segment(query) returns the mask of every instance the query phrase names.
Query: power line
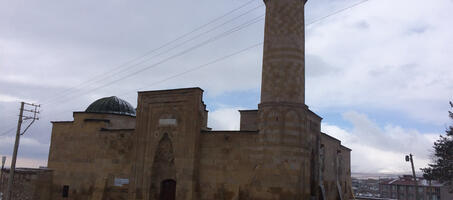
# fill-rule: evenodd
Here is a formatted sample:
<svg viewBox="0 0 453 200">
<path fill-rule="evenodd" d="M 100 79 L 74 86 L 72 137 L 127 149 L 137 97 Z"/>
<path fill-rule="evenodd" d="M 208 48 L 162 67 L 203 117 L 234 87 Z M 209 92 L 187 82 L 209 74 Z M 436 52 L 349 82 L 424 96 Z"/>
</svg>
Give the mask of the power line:
<svg viewBox="0 0 453 200">
<path fill-rule="evenodd" d="M 197 35 L 196 36 L 191 38 L 176 46 L 175 46 L 168 50 L 160 53 L 152 57 L 153 58 L 168 52 L 197 38 L 222 26 L 256 9 L 263 6 L 264 5 L 260 5 L 260 6 L 253 8 L 242 14 L 226 22 L 207 31 Z M 366 2 L 370 0 L 363 0 L 363 1 L 356 3 L 325 16 L 317 19 L 307 24 L 307 26 L 311 25 L 322 20 L 342 12 Z M 250 1 L 245 4 L 211 21 L 212 22 L 214 22 L 220 19 L 249 4 L 252 1 Z M 99 89 L 111 84 L 112 83 L 116 82 L 116 80 L 121 80 L 125 78 L 119 78 L 100 87 L 90 90 L 89 92 Z M 208 23 L 199 27 L 197 28 L 202 28 L 212 23 Z M 121 72 L 126 71 L 131 69 L 127 67 L 125 71 L 124 68 Z M 111 77 L 106 77 L 100 80 L 101 81 Z M 182 37 L 175 39 L 174 41 L 181 39 Z M 184 37 L 188 35 L 189 35 L 189 33 L 184 35 Z M 55 102 L 56 98 L 55 100 L 50 102 L 50 103 Z M 191 32 L 190 33 L 196 32 L 195 31 L 195 30 Z M 141 64 L 144 62 L 141 62 L 137 64 Z M 128 75 L 125 77 L 127 78 L 130 76 Z M 143 61 L 146 61 L 150 59 L 147 59 Z M 136 72 L 132 73 L 136 75 Z M 140 72 L 143 70 L 139 70 Z M 84 93 L 86 92 L 82 92 L 82 94 Z M 98 82 L 100 81 L 95 81 Z M 65 96 L 60 96 L 63 97 Z"/>
<path fill-rule="evenodd" d="M 352 5 L 339 10 L 327 15 L 312 21 L 312 22 L 307 23 L 307 26 L 310 25 L 314 24 L 318 22 L 327 18 L 343 12 L 359 5 L 369 1 L 370 0 L 365 0 L 360 2 L 359 2 Z M 204 67 L 210 64 L 206 64 L 201 66 L 203 66 L 203 67 L 199 67 L 185 71 L 181 73 L 167 78 L 161 81 L 163 82 L 182 75 L 196 70 Z M 264 19 L 259 19 L 263 16 L 258 17 L 260 18 L 255 18 L 249 21 L 251 23 L 246 23 L 239 26 L 237 27 L 239 27 L 243 26 L 243 27 L 239 29 L 239 30 L 245 27 L 242 25 L 248 26 Z M 172 57 L 165 59 L 162 61 L 153 65 L 147 67 L 149 67 L 156 66 L 160 64 L 164 61 L 173 57 L 172 55 Z M 224 32 L 227 34 L 232 34 L 231 30 L 228 32 Z M 230 57 L 232 56 L 225 56 L 227 57 L 222 59 L 222 60 Z M 95 88 L 94 90 L 88 91 L 90 92 L 98 89 L 100 88 Z M 161 82 L 156 83 L 156 82 L 152 84 L 158 84 Z M 121 80 L 125 78 L 128 78 L 124 76 Z M 149 68 L 147 68 L 143 70 L 143 67 L 142 69 L 143 71 Z M 173 55 L 175 56 L 179 56 L 178 53 L 177 55 Z M 57 114 L 60 114 L 64 112 L 61 112 Z M 185 51 L 191 51 L 189 50 L 191 49 L 187 50 Z M 140 72 L 136 72 L 136 73 L 140 73 L 141 71 Z M 204 43 L 200 44 L 203 45 L 203 44 Z M 259 44 L 254 44 L 257 45 Z M 66 112 L 68 111 L 63 111 Z"/>
<path fill-rule="evenodd" d="M 128 78 L 136 75 L 147 70 L 158 66 L 171 60 L 175 58 L 186 54 L 192 51 L 208 44 L 219 39 L 229 35 L 240 30 L 258 22 L 262 21 L 262 19 L 264 15 L 260 15 L 262 16 L 257 17 L 231 29 L 227 31 L 208 39 L 201 43 L 193 46 L 189 48 L 178 53 L 168 57 L 160 61 L 149 66 L 144 67 L 136 71 L 119 78 L 102 85 L 94 88 L 88 91 L 81 93 L 82 94 L 84 94 L 92 92 L 99 89 L 104 88 L 117 82 Z M 76 99 L 80 97 L 80 94 L 79 95 L 67 100 L 66 102 Z"/>
<path fill-rule="evenodd" d="M 332 16 L 340 13 L 350 9 L 366 2 L 371 1 L 369 0 L 364 0 L 360 2 L 358 2 L 356 3 L 339 10 L 336 11 L 330 14 L 319 18 L 315 20 L 310 23 L 307 24 L 307 26 L 321 21 Z"/>
<path fill-rule="evenodd" d="M 232 53 L 225 56 L 220 57 L 213 60 L 204 64 L 200 65 L 177 74 L 169 76 L 158 81 L 156 81 L 146 86 L 139 88 L 134 91 L 135 92 L 138 90 L 144 89 L 146 87 L 157 85 L 164 82 L 175 78 L 189 73 L 200 69 L 204 68 L 221 61 L 225 60 L 229 58 L 240 54 L 249 50 L 257 47 L 263 44 L 263 42 L 258 42 L 260 43 L 257 43 Z M 119 96 L 131 93 L 134 93 L 129 91 L 121 94 Z M 67 112 L 66 110 L 53 115 L 58 115 Z"/>
<path fill-rule="evenodd" d="M 15 123 L 10 123 L 7 125 L 3 125 L 2 129 L 1 127 L 0 130 L 3 130 L 7 128 L 8 127 L 14 127 L 15 125 Z M 13 120 L 13 118 L 10 119 Z M 13 116 L 16 117 L 18 116 Z"/>
<path fill-rule="evenodd" d="M 106 73 L 103 73 L 96 76 L 78 85 L 65 90 L 66 91 L 57 96 L 60 97 L 64 96 L 69 93 L 68 92 L 76 89 L 81 86 L 85 85 L 92 82 L 94 80 L 101 77 L 106 76 L 106 75 L 125 67 L 137 60 L 139 60 L 173 43 L 190 35 L 191 34 L 196 32 L 218 21 L 239 10 L 245 7 L 254 2 L 255 2 L 255 0 L 251 0 L 239 6 L 240 7 L 235 8 L 220 16 L 210 21 L 209 22 L 197 27 L 191 31 L 188 32 L 168 42 L 167 42 L 160 46 L 154 49 L 148 51 L 143 54 L 142 55 L 132 59 L 116 67 L 112 70 Z M 51 97 L 50 99 L 46 99 L 45 102 L 46 102 L 52 99 Z"/>
<path fill-rule="evenodd" d="M 5 135 L 9 134 L 16 129 L 16 127 L 12 127 L 12 128 L 6 131 L 1 133 L 0 136 L 7 136 Z"/>
<path fill-rule="evenodd" d="M 240 15 L 233 18 L 217 26 L 188 39 L 178 44 L 177 45 L 170 48 L 153 56 L 131 66 L 131 68 L 125 68 L 120 71 L 119 71 L 111 76 L 107 76 L 100 80 L 94 82 L 99 82 L 107 79 L 121 73 L 121 72 L 125 72 L 130 70 L 135 67 L 139 66 L 141 64 L 145 63 L 145 62 L 164 54 L 169 52 L 177 48 L 206 34 L 218 29 L 219 28 L 249 13 L 263 6 L 264 5 L 260 5 L 260 6 L 255 7 L 245 12 Z M 54 102 L 59 99 L 57 98 L 52 101 L 46 103 L 46 104 Z M 71 94 L 75 97 L 77 95 Z M 253 21 L 254 19 L 250 20 Z M 65 96 L 60 96 L 63 97 Z"/>
<path fill-rule="evenodd" d="M 242 53 L 246 51 L 254 48 L 263 44 L 263 42 L 260 42 L 235 52 L 219 58 L 213 60 L 209 62 L 198 66 L 187 70 L 182 72 L 168 77 L 150 84 L 144 87 L 143 87 L 136 89 L 136 91 L 139 90 L 145 89 L 145 87 L 153 86 L 164 82 L 172 79 L 186 74 L 209 66 L 213 64 L 224 60 Z M 123 93 L 119 95 L 123 95 L 127 93 Z M 126 92 L 129 93 L 131 92 Z"/>
</svg>

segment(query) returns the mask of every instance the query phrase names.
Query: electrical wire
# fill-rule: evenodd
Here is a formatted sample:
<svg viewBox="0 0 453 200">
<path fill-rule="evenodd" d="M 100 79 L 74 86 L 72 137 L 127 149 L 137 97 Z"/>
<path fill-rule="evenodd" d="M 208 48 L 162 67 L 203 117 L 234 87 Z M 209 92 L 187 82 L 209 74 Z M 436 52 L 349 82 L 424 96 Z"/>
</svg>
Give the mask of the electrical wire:
<svg viewBox="0 0 453 200">
<path fill-rule="evenodd" d="M 242 14 L 222 24 L 202 33 L 195 36 L 177 45 L 166 51 L 160 53 L 135 65 L 135 66 L 163 54 L 168 52 L 193 40 L 207 33 L 211 32 L 228 23 L 253 11 L 258 8 L 262 7 L 264 5 L 260 5 L 260 6 L 253 8 Z M 219 20 L 224 17 L 244 7 L 252 2 L 253 1 L 250 1 L 245 4 L 244 4 L 237 8 L 211 21 L 180 37 L 154 50 L 157 50 L 187 36 L 192 33 L 197 31 L 205 27 L 214 22 Z M 363 0 L 363 1 L 356 3 L 327 15 L 317 19 L 307 24 L 307 26 L 311 25 L 332 16 L 345 11 L 352 8 L 369 1 L 370 0 Z M 130 68 L 124 68 L 127 70 L 123 70 L 116 73 L 114 75 L 118 74 L 118 73 L 130 70 Z M 107 79 L 111 77 L 105 77 L 99 81 L 99 80 L 95 82 L 99 82 Z M 74 96 L 79 96 L 79 94 L 71 94 Z M 94 88 L 94 90 L 90 90 L 90 92 L 98 89 L 99 88 Z M 56 101 L 52 101 L 48 103 L 52 103 Z M 122 81 L 122 78 L 118 79 Z M 113 82 L 109 82 L 109 84 L 111 83 Z M 103 88 L 104 86 L 100 87 Z M 64 97 L 64 94 L 63 96 L 60 97 Z M 115 82 L 117 81 L 112 81 Z"/>
<path fill-rule="evenodd" d="M 339 10 L 327 15 L 312 21 L 312 22 L 307 23 L 307 26 L 314 24 L 325 19 L 343 12 L 357 6 L 366 2 L 371 1 L 369 0 L 364 0 L 362 1 L 354 4 Z M 167 81 L 171 79 L 202 68 L 207 66 L 210 64 L 204 64 L 203 67 L 199 67 L 192 69 L 183 72 L 164 79 L 158 82 L 153 83 L 152 85 L 159 84 L 160 82 Z M 172 56 L 162 61 L 148 67 L 156 66 L 163 63 L 164 62 L 168 59 L 172 58 L 173 56 Z M 140 71 L 132 73 L 134 74 L 139 73 L 147 69 L 142 68 Z M 184 52 L 189 51 L 187 50 L 175 55 L 173 55 L 178 57 L 180 53 L 184 54 Z M 124 77 L 122 78 L 113 82 L 115 82 L 129 77 Z M 260 19 L 257 21 L 252 22 L 252 24 L 262 20 L 264 19 Z M 100 86 L 102 87 L 95 88 L 95 90 L 102 88 L 104 86 Z M 232 56 L 227 56 L 224 59 L 231 57 Z M 197 48 L 196 46 L 191 48 Z M 88 92 L 95 91 L 93 90 L 92 90 Z M 62 111 L 61 113 L 57 113 L 59 114 L 63 113 Z M 238 26 L 241 27 L 242 25 Z M 231 34 L 231 33 L 232 32 L 228 33 Z M 200 44 L 203 45 L 203 44 L 204 43 Z M 132 74 L 128 75 L 131 76 L 131 75 Z M 224 32 L 227 33 L 229 32 Z M 254 44 L 257 45 L 259 44 Z M 110 84 L 105 84 L 108 85 Z M 63 111 L 66 112 L 68 111 Z"/>
<path fill-rule="evenodd" d="M 154 49 L 148 51 L 143 54 L 142 55 L 132 59 L 116 67 L 112 70 L 108 71 L 110 72 L 100 74 L 92 78 L 87 81 L 85 81 L 76 86 L 66 89 L 57 96 L 59 97 L 64 96 L 72 91 L 80 87 L 81 86 L 89 84 L 87 83 L 92 83 L 92 81 L 97 79 L 97 78 L 106 76 L 106 75 L 125 67 L 137 60 L 139 60 L 165 47 L 169 46 L 169 45 L 186 37 L 193 33 L 194 33 L 220 20 L 245 7 L 254 2 L 255 2 L 255 0 L 251 0 L 241 5 L 214 19 L 210 21 L 209 22 L 197 27 L 191 31 L 187 32 L 168 42 L 167 42 L 160 46 Z M 42 101 L 45 102 L 50 100 L 54 98 L 52 98 Z"/>
<path fill-rule="evenodd" d="M 323 20 L 330 17 L 345 11 L 362 4 L 371 0 L 364 0 L 362 1 L 361 1 L 346 7 L 336 11 L 332 13 L 325 16 L 319 18 L 315 20 L 308 24 L 306 25 L 308 26 L 314 24 Z"/>
<path fill-rule="evenodd" d="M 208 62 L 189 69 L 180 73 L 169 76 L 158 81 L 156 81 L 150 84 L 143 87 L 137 89 L 132 92 L 130 91 L 117 95 L 120 96 L 131 93 L 135 93 L 137 90 L 141 90 L 147 87 L 148 87 L 160 84 L 164 82 L 175 78 L 189 73 L 203 68 L 207 67 L 211 65 L 227 59 L 234 56 L 238 55 L 249 50 L 257 47 L 262 45 L 263 43 L 264 42 L 261 42 L 257 43 L 230 54 L 220 57 Z M 67 112 L 66 110 L 56 114 L 57 116 L 60 114 Z"/>
<path fill-rule="evenodd" d="M 13 131 L 14 131 L 14 129 L 18 128 L 16 127 L 12 127 L 12 128 L 6 131 L 1 133 L 0 136 L 5 136 L 9 134 Z"/>
<path fill-rule="evenodd" d="M 119 78 L 97 87 L 90 89 L 92 90 L 85 91 L 81 94 L 86 94 L 106 87 L 118 82 L 139 74 L 143 72 L 152 68 L 154 68 L 175 58 L 179 57 L 199 48 L 231 34 L 258 22 L 262 21 L 264 15 L 257 17 L 231 29 L 227 31 L 208 39 L 201 43 L 193 46 L 189 48 L 178 53 L 168 57 L 158 62 L 148 66 L 142 68 L 136 71 Z M 79 93 L 78 95 L 73 97 L 69 99 L 66 99 L 65 102 L 69 102 L 81 97 Z"/>
<path fill-rule="evenodd" d="M 260 6 L 255 7 L 245 12 L 240 15 L 233 18 L 217 26 L 188 39 L 176 45 L 171 48 L 157 54 L 140 62 L 122 70 L 116 73 L 109 77 L 109 76 L 103 78 L 103 79 L 94 82 L 98 82 L 109 79 L 115 75 L 119 74 L 123 72 L 128 71 L 135 67 L 139 66 L 141 64 L 145 63 L 145 62 L 169 52 L 183 45 L 196 39 L 221 27 L 245 15 L 250 13 L 259 8 L 263 6 L 264 5 L 260 5 Z M 58 100 L 58 98 L 46 103 L 41 104 L 49 104 L 54 102 Z M 80 96 L 77 94 L 71 94 L 69 95 L 76 96 Z M 252 21 L 254 20 L 253 18 Z"/>
<path fill-rule="evenodd" d="M 144 89 L 147 87 L 157 85 L 164 82 L 172 79 L 186 74 L 203 68 L 207 67 L 211 65 L 229 58 L 237 55 L 254 48 L 263 44 L 263 42 L 259 42 L 259 43 L 254 44 L 245 48 L 235 52 L 219 58 L 213 60 L 209 62 L 198 66 L 187 70 L 182 72 L 168 77 L 150 84 L 144 87 L 139 88 L 134 91 L 134 92 L 137 91 Z M 128 93 L 123 93 L 119 95 L 119 96 L 127 94 L 132 92 L 126 92 Z"/>
</svg>

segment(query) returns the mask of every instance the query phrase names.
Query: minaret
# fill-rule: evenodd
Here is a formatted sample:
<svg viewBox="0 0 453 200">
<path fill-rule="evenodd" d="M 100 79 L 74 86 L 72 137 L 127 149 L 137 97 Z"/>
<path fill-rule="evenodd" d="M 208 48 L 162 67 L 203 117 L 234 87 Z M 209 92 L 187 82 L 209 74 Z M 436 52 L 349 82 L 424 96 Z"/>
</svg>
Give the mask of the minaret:
<svg viewBox="0 0 453 200">
<path fill-rule="evenodd" d="M 261 91 L 261 101 L 258 107 L 258 126 L 262 148 L 262 162 L 257 168 L 257 180 L 260 180 L 260 187 L 277 188 L 283 188 L 279 195 L 286 195 L 284 199 L 311 199 L 310 189 L 312 184 L 316 189 L 316 183 L 310 182 L 310 178 L 315 176 L 310 171 L 311 148 L 314 146 L 312 134 L 309 133 L 307 123 L 307 108 L 304 101 L 305 84 L 304 73 L 304 7 L 306 0 L 264 0 L 266 7 L 266 14 Z M 271 176 L 279 176 L 272 180 Z"/>
<path fill-rule="evenodd" d="M 264 0 L 266 7 L 266 15 L 263 60 L 261 94 L 261 104 L 276 103 L 304 104 L 305 81 L 304 76 L 304 7 L 306 0 Z"/>
</svg>

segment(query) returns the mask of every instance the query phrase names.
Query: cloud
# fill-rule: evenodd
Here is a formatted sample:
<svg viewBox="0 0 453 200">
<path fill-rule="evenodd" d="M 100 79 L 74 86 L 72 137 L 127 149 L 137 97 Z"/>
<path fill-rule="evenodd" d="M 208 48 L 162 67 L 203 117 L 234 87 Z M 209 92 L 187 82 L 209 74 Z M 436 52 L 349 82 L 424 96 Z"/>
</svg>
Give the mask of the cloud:
<svg viewBox="0 0 453 200">
<path fill-rule="evenodd" d="M 0 94 L 0 102 L 16 102 L 21 100 L 17 97 L 7 95 L 3 94 Z"/>
<path fill-rule="evenodd" d="M 396 125 L 389 124 L 384 127 L 380 127 L 367 116 L 363 114 L 352 111 L 343 114 L 344 119 L 353 125 L 352 130 L 347 130 L 336 125 L 322 123 L 322 131 L 341 140 L 342 144 L 352 149 L 351 164 L 353 172 L 362 172 L 371 173 L 375 172 L 384 173 L 405 173 L 410 172 L 411 168 L 409 164 L 405 162 L 404 157 L 410 153 L 414 155 L 416 171 L 420 171 L 419 168 L 426 167 L 431 159 L 432 147 L 435 140 L 439 137 L 440 133 L 421 133 L 414 129 L 406 129 Z"/>
<path fill-rule="evenodd" d="M 47 159 L 38 159 L 28 158 L 18 157 L 16 161 L 16 167 L 21 168 L 33 168 L 46 167 L 47 165 Z M 10 168 L 11 164 L 11 157 L 9 156 L 8 155 L 5 164 L 5 168 Z"/>
<path fill-rule="evenodd" d="M 341 70 L 327 63 L 318 55 L 307 54 L 306 57 L 306 68 L 305 73 L 306 77 L 310 77 L 312 78 L 316 77 L 327 76 L 341 73 Z"/>
<path fill-rule="evenodd" d="M 18 152 L 17 163 L 17 167 L 32 167 L 47 166 L 47 156 L 49 148 L 49 143 L 42 143 L 35 139 L 26 136 L 22 136 L 20 140 Z M 0 136 L 0 155 L 7 155 L 7 164 L 4 166 L 10 166 L 11 157 L 15 140 L 15 137 L 11 136 Z"/>
<path fill-rule="evenodd" d="M 135 68 L 130 66 L 115 75 L 110 74 L 119 66 L 188 32 L 246 2 L 225 0 L 197 2 L 171 1 L 150 2 L 146 1 L 122 2 L 90 1 L 48 1 L 36 3 L 32 2 L 0 0 L 5 6 L 0 8 L 0 109 L 0 127 L 8 129 L 16 124 L 18 105 L 13 100 L 25 100 L 43 104 L 40 122 L 30 128 L 35 133 L 28 136 L 43 144 L 50 140 L 51 126 L 49 120 L 72 120 L 72 111 L 84 110 L 90 103 L 101 97 L 116 95 L 136 105 L 137 89 L 149 90 L 198 86 L 204 88 L 208 106 L 217 104 L 215 97 L 222 97 L 222 103 L 239 107 L 244 106 L 237 102 L 245 97 L 228 96 L 235 93 L 248 92 L 254 95 L 259 93 L 261 77 L 262 48 L 259 47 L 197 71 L 164 81 L 168 77 L 263 41 L 264 28 L 261 22 L 157 66 L 120 81 L 113 81 L 143 67 L 147 67 L 264 13 L 264 6 L 211 33 L 139 65 Z M 451 56 L 453 52 L 453 28 L 451 24 L 453 1 L 443 0 L 428 3 L 424 0 L 381 0 L 370 1 L 306 27 L 306 103 L 314 110 L 329 114 L 333 111 L 356 110 L 368 114 L 370 118 L 376 118 L 376 111 L 383 111 L 390 115 L 397 115 L 413 124 L 444 125 L 448 119 L 445 113 L 453 94 L 452 77 L 453 72 Z M 356 3 L 356 0 L 317 0 L 308 2 L 305 9 L 307 23 Z M 210 111 L 210 126 L 216 129 L 236 129 L 239 125 L 239 115 L 236 108 L 220 107 Z M 422 136 L 412 138 L 410 134 L 422 133 L 415 126 L 413 131 L 402 128 L 396 124 L 380 127 L 358 119 L 351 114 L 344 117 L 369 127 L 375 133 L 392 133 L 384 139 L 393 139 L 396 134 L 425 146 Z M 78 87 L 72 88 L 99 76 L 107 74 L 107 78 Z M 257 1 L 235 13 L 239 14 L 264 3 Z M 401 146 L 399 152 L 409 147 L 395 142 L 386 146 Z M 48 151 L 48 147 L 38 146 L 40 152 Z M 387 121 L 381 112 L 379 122 Z M 26 157 L 36 156 L 30 151 Z M 218 20 L 213 26 L 224 23 Z M 110 82 L 107 86 L 93 90 Z M 235 98 L 234 103 L 226 100 Z M 343 131 L 345 126 L 338 125 Z M 377 141 L 382 138 L 374 137 Z"/>
<path fill-rule="evenodd" d="M 4 102 L 8 103 L 15 102 L 19 102 L 23 101 L 28 102 L 33 102 L 33 100 L 20 98 L 20 97 L 13 96 L 5 94 L 1 94 L 0 92 L 0 102 Z"/>
<path fill-rule="evenodd" d="M 234 107 L 235 108 L 227 107 L 223 107 L 225 108 L 220 108 L 209 113 L 208 120 L 208 126 L 212 128 L 214 129 L 212 130 L 239 130 L 240 122 L 240 115 L 239 110 L 243 109 L 244 108 Z"/>
<path fill-rule="evenodd" d="M 423 123 L 442 125 L 448 120 L 444 111 L 448 109 L 448 101 L 452 99 L 453 90 L 451 84 L 451 75 L 453 71 L 451 59 L 447 56 L 453 54 L 453 38 L 445 35 L 453 35 L 453 28 L 446 19 L 450 17 L 453 6 L 453 2 L 444 0 L 437 1 L 428 5 L 422 0 L 411 1 L 407 0 L 397 1 L 384 0 L 380 1 L 370 1 L 331 18 L 326 19 L 314 25 L 307 28 L 306 51 L 312 57 L 307 57 L 307 72 L 311 68 L 320 70 L 328 76 L 311 76 L 307 73 L 307 104 L 318 109 L 322 109 L 351 107 L 355 109 L 380 110 L 384 109 L 404 115 L 408 118 Z M 320 59 L 323 62 L 313 62 L 313 58 Z M 388 10 L 404 10 L 404 12 L 392 12 Z M 329 73 L 325 71 L 336 71 L 340 73 Z M 333 66 L 328 69 L 323 66 Z"/>
</svg>

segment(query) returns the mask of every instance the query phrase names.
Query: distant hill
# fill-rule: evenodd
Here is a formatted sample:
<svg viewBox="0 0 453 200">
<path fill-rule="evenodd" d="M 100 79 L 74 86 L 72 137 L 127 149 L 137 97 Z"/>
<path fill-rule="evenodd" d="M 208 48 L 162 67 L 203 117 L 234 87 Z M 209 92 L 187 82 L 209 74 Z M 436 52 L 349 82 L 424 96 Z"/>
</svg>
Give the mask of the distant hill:
<svg viewBox="0 0 453 200">
<path fill-rule="evenodd" d="M 398 178 L 396 177 L 401 176 L 404 174 L 398 173 L 393 173 L 395 174 L 389 173 L 352 173 L 351 176 L 352 178 L 361 179 L 367 179 L 392 178 Z M 418 176 L 422 176 L 422 174 L 416 174 L 418 178 Z M 411 175 L 411 173 L 403 173 L 406 174 Z"/>
</svg>

